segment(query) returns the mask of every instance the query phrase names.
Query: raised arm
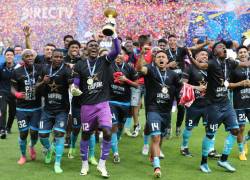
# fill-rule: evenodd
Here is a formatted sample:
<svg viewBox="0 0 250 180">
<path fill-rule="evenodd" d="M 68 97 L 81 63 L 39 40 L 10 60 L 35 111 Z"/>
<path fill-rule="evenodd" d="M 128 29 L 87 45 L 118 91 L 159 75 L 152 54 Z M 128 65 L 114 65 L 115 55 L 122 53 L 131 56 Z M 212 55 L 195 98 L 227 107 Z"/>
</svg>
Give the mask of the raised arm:
<svg viewBox="0 0 250 180">
<path fill-rule="evenodd" d="M 23 30 L 25 37 L 25 45 L 27 49 L 32 49 L 31 41 L 30 40 L 30 36 L 32 31 L 30 27 L 29 26 L 25 26 L 23 29 Z"/>
<path fill-rule="evenodd" d="M 188 54 L 189 52 L 189 57 L 192 61 L 199 69 L 206 70 L 208 69 L 208 63 L 202 63 L 197 60 L 193 58 L 191 51 L 189 49 Z"/>
<path fill-rule="evenodd" d="M 107 56 L 108 60 L 113 61 L 114 61 L 119 54 L 121 50 L 120 45 L 117 34 L 115 33 L 114 32 L 112 43 L 113 41 L 113 48 L 109 53 Z"/>
<path fill-rule="evenodd" d="M 136 65 L 136 69 L 137 71 L 142 73 L 142 74 L 146 75 L 148 71 L 148 69 L 145 65 L 147 64 L 144 58 L 145 52 L 146 52 L 145 48 L 143 48 L 140 54 L 140 56 Z"/>
</svg>

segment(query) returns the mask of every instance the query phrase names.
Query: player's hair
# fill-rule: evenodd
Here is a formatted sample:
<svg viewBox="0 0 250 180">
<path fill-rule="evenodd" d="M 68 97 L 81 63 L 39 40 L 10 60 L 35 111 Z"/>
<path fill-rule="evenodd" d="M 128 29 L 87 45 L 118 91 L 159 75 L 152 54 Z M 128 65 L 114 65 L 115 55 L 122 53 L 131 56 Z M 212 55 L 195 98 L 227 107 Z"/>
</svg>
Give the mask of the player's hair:
<svg viewBox="0 0 250 180">
<path fill-rule="evenodd" d="M 73 36 L 71 35 L 65 35 L 63 39 L 64 41 L 68 38 L 70 38 L 74 40 Z"/>
<path fill-rule="evenodd" d="M 146 35 L 140 35 L 138 38 L 138 42 L 140 47 L 143 47 L 145 44 L 150 43 L 150 40 L 148 36 Z"/>
<path fill-rule="evenodd" d="M 200 52 L 204 52 L 203 51 L 208 53 L 209 54 L 207 49 L 203 48 L 193 51 L 193 54 L 195 58 L 197 54 L 198 55 Z"/>
<path fill-rule="evenodd" d="M 15 44 L 14 49 L 17 47 L 21 47 L 22 49 L 22 46 L 20 45 L 16 45 Z"/>
<path fill-rule="evenodd" d="M 69 46 L 75 45 L 79 46 L 80 49 L 81 45 L 80 42 L 76 40 L 73 40 L 69 42 L 68 47 L 69 48 L 71 47 Z"/>
<path fill-rule="evenodd" d="M 239 46 L 236 51 L 238 55 L 239 50 L 242 49 L 246 49 L 248 52 L 248 48 L 246 46 L 242 45 L 243 46 Z"/>
<path fill-rule="evenodd" d="M 172 38 L 176 38 L 176 35 L 172 34 L 171 33 L 168 37 L 168 39 Z"/>
<path fill-rule="evenodd" d="M 89 43 L 94 42 L 98 43 L 99 44 L 95 39 L 93 39 L 89 40 L 86 44 L 87 47 Z"/>
<path fill-rule="evenodd" d="M 56 48 L 56 45 L 55 45 L 51 43 L 47 43 L 44 47 L 48 46 Z"/>
<path fill-rule="evenodd" d="M 14 56 L 15 54 L 14 49 L 12 48 L 7 48 L 4 53 L 5 56 L 7 52 L 12 52 Z"/>
<path fill-rule="evenodd" d="M 54 54 L 54 52 L 58 52 L 63 53 L 63 49 L 61 49 L 57 48 L 53 50 L 52 54 Z"/>
<path fill-rule="evenodd" d="M 167 43 L 166 39 L 163 38 L 158 40 L 158 45 L 159 43 L 163 43 L 167 44 Z"/>
<path fill-rule="evenodd" d="M 167 55 L 166 51 L 162 50 L 158 50 L 157 52 L 156 50 L 155 57 L 158 55 L 156 54 L 163 53 Z"/>
</svg>

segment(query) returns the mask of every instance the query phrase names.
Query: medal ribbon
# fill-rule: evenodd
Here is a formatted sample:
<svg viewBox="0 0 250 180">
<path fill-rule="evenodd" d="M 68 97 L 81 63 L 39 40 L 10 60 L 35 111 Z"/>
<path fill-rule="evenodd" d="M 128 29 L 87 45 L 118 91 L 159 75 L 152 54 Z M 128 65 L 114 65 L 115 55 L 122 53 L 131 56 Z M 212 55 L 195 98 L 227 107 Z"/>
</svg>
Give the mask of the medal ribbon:
<svg viewBox="0 0 250 180">
<path fill-rule="evenodd" d="M 165 81 L 167 77 L 167 71 L 165 71 L 164 76 L 162 76 L 158 67 L 156 67 L 158 73 L 160 77 L 162 85 L 161 83 L 161 85 L 165 86 Z"/>
<path fill-rule="evenodd" d="M 89 60 L 87 59 L 88 70 L 89 70 L 89 73 L 91 77 L 93 77 L 96 68 L 97 59 L 94 65 L 93 68 L 91 68 L 90 63 L 89 63 Z M 91 69 L 93 69 L 91 70 Z"/>
<path fill-rule="evenodd" d="M 34 69 L 35 69 L 33 64 L 32 69 L 32 82 L 31 79 L 27 70 L 25 66 L 24 67 L 25 72 L 28 79 L 29 85 L 31 88 L 33 85 L 33 80 L 35 76 L 35 72 Z"/>
<path fill-rule="evenodd" d="M 51 64 L 49 76 L 52 77 L 53 77 L 63 68 L 64 64 L 63 62 L 62 64 L 58 70 L 54 73 L 52 75 L 52 66 Z"/>
</svg>

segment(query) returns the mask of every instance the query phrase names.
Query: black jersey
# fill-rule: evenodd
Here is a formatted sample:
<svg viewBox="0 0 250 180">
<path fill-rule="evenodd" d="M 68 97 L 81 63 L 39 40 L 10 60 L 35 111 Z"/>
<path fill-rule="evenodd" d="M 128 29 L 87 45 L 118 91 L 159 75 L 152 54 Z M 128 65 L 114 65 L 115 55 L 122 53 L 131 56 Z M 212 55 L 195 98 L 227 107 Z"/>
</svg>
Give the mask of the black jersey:
<svg viewBox="0 0 250 180">
<path fill-rule="evenodd" d="M 88 60 L 78 61 L 74 68 L 74 76 L 80 79 L 80 84 L 79 89 L 83 92 L 81 96 L 81 105 L 92 104 L 96 104 L 101 102 L 108 101 L 110 98 L 110 66 L 111 62 L 106 55 L 105 56 L 99 57 L 95 60 Z"/>
<path fill-rule="evenodd" d="M 226 59 L 223 61 L 221 61 L 217 59 L 212 59 L 208 61 L 208 68 L 207 72 L 208 76 L 208 83 L 207 87 L 206 96 L 209 102 L 212 103 L 220 103 L 227 102 L 228 100 L 228 90 L 226 86 L 225 85 L 225 81 L 230 81 L 230 75 L 233 69 L 235 69 L 238 65 L 239 63 L 236 61 L 228 59 Z"/>
<path fill-rule="evenodd" d="M 146 93 L 145 104 L 147 111 L 158 112 L 166 113 L 171 111 L 173 102 L 175 95 L 176 91 L 180 91 L 182 84 L 181 82 L 178 74 L 171 70 L 161 71 L 155 66 L 154 65 L 150 64 L 146 66 L 148 69 L 147 75 L 145 75 L 145 83 Z M 158 74 L 160 73 L 163 79 L 164 83 L 163 85 L 160 75 Z M 165 90 L 162 89 L 165 88 Z"/>
<path fill-rule="evenodd" d="M 0 94 L 8 96 L 11 95 L 11 79 L 13 74 L 14 66 L 13 66 L 9 68 L 8 68 L 5 63 L 4 65 L 1 69 L 0 67 Z"/>
<path fill-rule="evenodd" d="M 175 61 L 177 63 L 178 67 L 175 69 L 173 70 L 179 74 L 181 74 L 181 73 L 184 69 L 185 68 L 185 64 L 184 59 L 187 54 L 187 52 L 186 48 L 182 47 L 177 47 L 176 51 L 174 51 L 171 49 L 170 48 L 166 50 L 167 55 L 169 60 L 169 62 Z"/>
<path fill-rule="evenodd" d="M 248 87 L 238 87 L 234 89 L 233 90 L 233 100 L 234 108 L 237 109 L 243 109 L 250 108 L 250 88 Z M 230 80 L 234 83 L 239 82 L 243 80 L 249 79 L 250 77 L 250 67 L 246 68 L 239 67 L 232 71 Z"/>
<path fill-rule="evenodd" d="M 121 84 L 117 83 L 114 82 L 114 79 L 112 75 L 111 92 L 111 101 L 128 102 L 130 102 L 131 94 L 130 85 L 126 83 Z M 111 71 L 113 75 L 116 72 L 122 72 L 128 79 L 132 81 L 136 80 L 137 76 L 137 74 L 134 68 L 126 63 L 124 62 L 123 64 L 119 65 L 117 65 L 114 61 L 111 66 Z"/>
<path fill-rule="evenodd" d="M 207 72 L 203 70 L 199 70 L 194 64 L 190 64 L 184 71 L 183 74 L 183 78 L 188 80 L 188 84 L 195 86 L 206 85 L 207 83 Z M 194 92 L 195 96 L 195 100 L 192 105 L 199 106 L 206 106 L 208 102 L 204 94 L 198 90 L 195 89 Z"/>
<path fill-rule="evenodd" d="M 24 92 L 25 94 L 25 99 L 17 99 L 17 108 L 28 108 L 30 109 L 37 108 L 41 107 L 41 96 L 40 92 L 36 89 L 36 85 L 38 81 L 38 79 L 41 73 L 41 66 L 37 64 L 32 65 L 34 66 L 28 67 L 22 66 L 18 68 L 13 71 L 13 75 L 11 81 L 14 88 L 19 92 Z"/>
<path fill-rule="evenodd" d="M 41 74 L 41 78 L 42 80 L 45 75 L 50 75 L 50 81 L 48 84 L 44 84 L 43 87 L 43 95 L 45 98 L 45 104 L 44 109 L 47 111 L 57 112 L 64 111 L 68 111 L 69 109 L 69 99 L 68 90 L 69 86 L 72 82 L 72 76 L 71 69 L 63 63 L 62 62 L 61 66 L 54 68 L 53 69 L 51 65 L 47 65 L 47 66 L 43 68 L 43 70 Z"/>
</svg>

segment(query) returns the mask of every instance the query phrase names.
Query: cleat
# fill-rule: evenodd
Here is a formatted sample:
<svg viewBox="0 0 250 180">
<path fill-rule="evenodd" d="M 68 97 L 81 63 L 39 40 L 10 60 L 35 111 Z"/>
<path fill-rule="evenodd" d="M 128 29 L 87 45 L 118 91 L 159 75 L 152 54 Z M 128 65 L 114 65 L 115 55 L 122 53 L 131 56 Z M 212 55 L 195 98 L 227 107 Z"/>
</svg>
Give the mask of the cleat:
<svg viewBox="0 0 250 180">
<path fill-rule="evenodd" d="M 246 142 L 244 145 L 244 150 L 246 156 L 248 153 L 248 147 Z"/>
<path fill-rule="evenodd" d="M 45 151 L 45 164 L 47 164 L 51 163 L 52 157 L 52 152 L 49 150 L 48 149 L 46 153 Z"/>
<path fill-rule="evenodd" d="M 63 171 L 60 166 L 60 164 L 55 164 L 54 166 L 54 170 L 56 174 L 59 174 L 63 172 Z"/>
<path fill-rule="evenodd" d="M 213 150 L 209 152 L 208 157 L 212 158 L 216 158 L 217 159 L 221 157 L 221 153 L 220 155 L 216 150 Z"/>
<path fill-rule="evenodd" d="M 5 130 L 1 130 L 0 135 L 1 140 L 2 139 L 6 139 L 6 131 Z"/>
<path fill-rule="evenodd" d="M 224 161 L 224 162 L 220 160 L 217 162 L 218 166 L 222 167 L 228 171 L 231 172 L 235 172 L 236 170 L 233 166 L 232 167 L 228 161 Z"/>
<path fill-rule="evenodd" d="M 239 154 L 239 159 L 242 161 L 246 161 L 247 160 L 244 150 L 243 152 Z"/>
<path fill-rule="evenodd" d="M 135 127 L 133 132 L 132 133 L 132 137 L 137 137 L 138 136 L 141 129 L 140 123 L 139 125 L 138 123 Z"/>
<path fill-rule="evenodd" d="M 88 160 L 91 165 L 95 165 L 95 166 L 99 163 L 95 160 L 97 159 L 93 156 L 88 158 L 90 159 Z"/>
<path fill-rule="evenodd" d="M 188 148 L 183 148 L 185 149 L 181 149 L 180 152 L 183 156 L 189 157 L 193 157 L 194 156 L 190 153 Z"/>
<path fill-rule="evenodd" d="M 160 168 L 155 168 L 154 173 L 154 177 L 156 178 L 160 178 L 161 176 L 161 172 Z"/>
<path fill-rule="evenodd" d="M 105 178 L 109 178 L 110 176 L 108 172 L 107 171 L 105 166 L 102 167 L 98 165 L 97 168 L 97 169 L 101 174 L 101 176 Z"/>
<path fill-rule="evenodd" d="M 29 145 L 29 152 L 31 160 L 35 160 L 36 158 L 36 152 L 34 147 L 30 147 Z"/>
<path fill-rule="evenodd" d="M 130 129 L 126 128 L 124 128 L 124 134 L 130 137 L 132 136 L 132 132 L 131 134 Z"/>
<path fill-rule="evenodd" d="M 26 163 L 26 157 L 25 156 L 21 156 L 17 163 L 20 165 L 22 165 Z"/>
<path fill-rule="evenodd" d="M 68 153 L 68 157 L 69 159 L 73 159 L 75 156 L 75 150 L 76 152 L 75 148 L 70 148 Z"/>
<path fill-rule="evenodd" d="M 166 133 L 166 137 L 165 135 L 166 139 L 170 139 L 171 137 L 171 128 L 167 128 Z"/>
<path fill-rule="evenodd" d="M 142 151 L 142 155 L 143 155 L 147 156 L 149 153 L 149 145 L 147 143 L 145 146 L 144 144 Z"/>
<path fill-rule="evenodd" d="M 80 173 L 81 176 L 86 176 L 87 175 L 89 171 L 89 167 L 87 163 L 87 165 L 82 164 L 82 167 Z"/>
<path fill-rule="evenodd" d="M 159 158 L 162 159 L 166 158 L 165 157 L 165 156 L 161 150 L 160 149 L 160 154 Z"/>
<path fill-rule="evenodd" d="M 179 137 L 181 134 L 181 127 L 177 127 L 176 130 L 176 137 Z"/>
<path fill-rule="evenodd" d="M 115 154 L 113 157 L 113 161 L 115 164 L 119 164 L 120 163 L 120 159 L 119 154 Z"/>
<path fill-rule="evenodd" d="M 211 173 L 211 171 L 207 163 L 200 165 L 200 170 L 205 173 Z"/>
</svg>

